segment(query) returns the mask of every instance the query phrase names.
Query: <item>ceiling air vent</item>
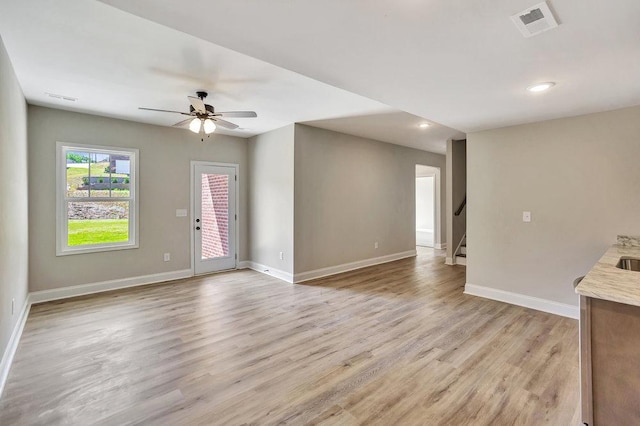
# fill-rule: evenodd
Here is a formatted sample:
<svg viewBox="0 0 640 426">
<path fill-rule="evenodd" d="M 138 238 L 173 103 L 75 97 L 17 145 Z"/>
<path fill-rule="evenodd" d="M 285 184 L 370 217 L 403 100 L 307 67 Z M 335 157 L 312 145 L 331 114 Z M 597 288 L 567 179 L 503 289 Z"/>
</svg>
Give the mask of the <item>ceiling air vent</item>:
<svg viewBox="0 0 640 426">
<path fill-rule="evenodd" d="M 71 97 L 53 93 L 45 92 L 46 95 L 50 97 L 55 99 L 68 101 L 72 102 L 76 102 L 77 100 L 77 98 Z"/>
<path fill-rule="evenodd" d="M 510 17 L 524 37 L 530 37 L 559 26 L 546 2 L 542 2 Z"/>
</svg>

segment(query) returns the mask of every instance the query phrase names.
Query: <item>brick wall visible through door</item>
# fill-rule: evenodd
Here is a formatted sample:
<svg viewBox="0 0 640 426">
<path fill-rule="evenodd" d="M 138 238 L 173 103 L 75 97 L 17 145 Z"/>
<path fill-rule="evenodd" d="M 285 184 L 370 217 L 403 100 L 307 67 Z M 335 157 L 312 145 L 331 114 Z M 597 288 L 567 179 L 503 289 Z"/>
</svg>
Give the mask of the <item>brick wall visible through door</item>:
<svg viewBox="0 0 640 426">
<path fill-rule="evenodd" d="M 229 255 L 228 211 L 229 207 L 228 203 L 229 179 L 229 175 L 207 174 L 202 174 L 202 210 L 201 214 L 202 226 L 202 258 L 204 259 L 225 256 Z"/>
</svg>

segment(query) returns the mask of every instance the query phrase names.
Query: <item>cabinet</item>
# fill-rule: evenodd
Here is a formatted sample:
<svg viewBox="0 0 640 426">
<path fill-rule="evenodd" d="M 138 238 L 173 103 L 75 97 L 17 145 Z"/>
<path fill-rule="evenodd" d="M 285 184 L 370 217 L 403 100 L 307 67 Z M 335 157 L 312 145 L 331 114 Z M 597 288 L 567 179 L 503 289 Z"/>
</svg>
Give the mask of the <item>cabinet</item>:
<svg viewBox="0 0 640 426">
<path fill-rule="evenodd" d="M 590 426 L 625 425 L 640 425 L 640 307 L 586 296 L 580 296 L 580 349 L 582 421 Z"/>
</svg>

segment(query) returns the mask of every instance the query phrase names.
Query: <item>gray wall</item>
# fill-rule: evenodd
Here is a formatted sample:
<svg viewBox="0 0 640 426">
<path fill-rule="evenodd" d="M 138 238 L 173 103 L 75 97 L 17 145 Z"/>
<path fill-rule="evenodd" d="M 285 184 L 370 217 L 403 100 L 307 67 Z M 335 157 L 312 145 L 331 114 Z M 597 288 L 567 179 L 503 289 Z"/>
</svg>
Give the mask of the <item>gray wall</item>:
<svg viewBox="0 0 640 426">
<path fill-rule="evenodd" d="M 218 134 L 201 142 L 200 137 L 188 131 L 33 106 L 29 106 L 29 156 L 30 290 L 35 291 L 186 269 L 190 269 L 190 217 L 176 217 L 175 210 L 182 208 L 190 210 L 190 160 L 236 163 L 240 165 L 239 259 L 247 259 L 247 140 Z M 123 250 L 55 257 L 56 202 L 55 177 L 56 141 L 137 148 L 140 152 L 138 175 L 139 185 L 140 236 L 138 249 Z M 171 262 L 163 262 L 163 252 L 171 252 Z"/>
<path fill-rule="evenodd" d="M 25 302 L 28 291 L 28 243 L 29 225 L 28 221 L 27 166 L 27 105 L 3 44 L 0 38 L 0 249 L 0 358 L 4 354 L 13 329 Z M 11 300 L 15 298 L 15 312 L 11 313 Z"/>
<path fill-rule="evenodd" d="M 573 278 L 585 274 L 611 244 L 615 243 L 617 233 L 640 235 L 640 165 L 640 107 L 619 110 L 468 134 L 468 236 L 467 283 L 475 284 L 570 304 L 578 303 L 571 285 Z M 532 211 L 532 223 L 522 223 L 522 211 Z"/>
<path fill-rule="evenodd" d="M 443 175 L 445 171 L 445 156 L 298 124 L 295 127 L 295 261 L 294 272 L 299 273 L 336 265 L 388 255 L 415 249 L 415 165 L 419 164 L 440 167 Z M 375 240 L 380 244 L 378 249 L 373 248 Z M 440 206 L 446 206 L 443 198 Z"/>
<path fill-rule="evenodd" d="M 293 264 L 294 250 L 293 246 L 294 194 L 294 124 L 289 126 L 250 138 L 248 143 L 249 177 L 249 213 L 250 259 L 254 262 L 293 274 Z M 283 252 L 284 260 L 279 258 L 279 252 Z"/>
</svg>

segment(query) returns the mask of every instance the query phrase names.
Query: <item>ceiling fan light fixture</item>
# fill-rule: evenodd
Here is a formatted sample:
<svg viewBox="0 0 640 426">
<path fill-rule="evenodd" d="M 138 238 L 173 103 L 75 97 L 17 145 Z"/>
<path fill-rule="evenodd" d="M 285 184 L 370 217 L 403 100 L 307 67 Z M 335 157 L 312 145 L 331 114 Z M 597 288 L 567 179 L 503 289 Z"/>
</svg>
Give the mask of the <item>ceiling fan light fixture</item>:
<svg viewBox="0 0 640 426">
<path fill-rule="evenodd" d="M 190 122 L 189 127 L 189 128 L 192 132 L 196 133 L 199 133 L 201 128 L 201 121 L 199 118 L 195 118 Z"/>
<path fill-rule="evenodd" d="M 216 126 L 213 120 L 209 119 L 205 119 L 203 123 L 204 132 L 207 134 L 211 134 L 212 133 L 216 130 Z"/>
<path fill-rule="evenodd" d="M 173 127 L 183 128 L 186 126 L 191 131 L 197 134 L 202 133 L 209 135 L 215 131 L 220 126 L 225 129 L 234 130 L 240 128 L 237 124 L 222 119 L 227 117 L 234 118 L 257 118 L 256 111 L 236 111 L 216 112 L 213 106 L 204 103 L 204 98 L 208 97 L 206 92 L 197 92 L 198 97 L 188 96 L 189 101 L 191 105 L 188 112 L 184 112 L 172 110 L 139 107 L 139 109 L 149 111 L 174 113 L 189 117 L 174 124 Z"/>
</svg>

